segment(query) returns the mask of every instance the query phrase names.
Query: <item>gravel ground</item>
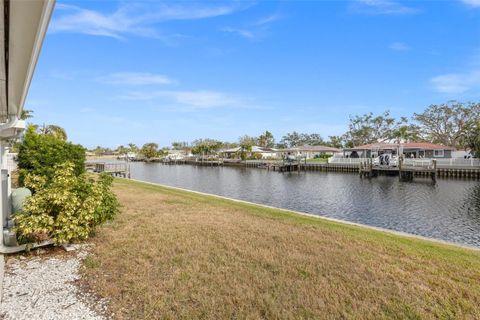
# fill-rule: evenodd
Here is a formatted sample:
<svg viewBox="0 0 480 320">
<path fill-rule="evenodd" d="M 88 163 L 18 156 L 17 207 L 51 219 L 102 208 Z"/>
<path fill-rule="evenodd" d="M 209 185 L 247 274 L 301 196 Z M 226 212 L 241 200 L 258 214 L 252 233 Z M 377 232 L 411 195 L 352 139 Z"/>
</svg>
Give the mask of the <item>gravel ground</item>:
<svg viewBox="0 0 480 320">
<path fill-rule="evenodd" d="M 52 257 L 18 257 L 8 259 L 5 266 L 3 297 L 0 307 L 0 319 L 50 319 L 107 319 L 99 311 L 106 311 L 106 302 L 96 300 L 90 295 L 80 292 L 73 282 L 79 279 L 79 269 L 82 261 L 88 254 L 85 248 L 75 252 L 75 253 Z"/>
</svg>

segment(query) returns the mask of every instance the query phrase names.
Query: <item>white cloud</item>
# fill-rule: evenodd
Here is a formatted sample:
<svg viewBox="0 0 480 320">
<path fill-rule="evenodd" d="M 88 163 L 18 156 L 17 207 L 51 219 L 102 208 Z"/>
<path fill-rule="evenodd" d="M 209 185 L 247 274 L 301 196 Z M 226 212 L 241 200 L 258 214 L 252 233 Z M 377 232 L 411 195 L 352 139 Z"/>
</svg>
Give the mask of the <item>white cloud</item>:
<svg viewBox="0 0 480 320">
<path fill-rule="evenodd" d="M 239 103 L 238 99 L 221 92 L 211 91 L 161 91 L 156 93 L 163 97 L 171 98 L 175 101 L 180 104 L 204 108 L 217 107 L 237 105 Z"/>
<path fill-rule="evenodd" d="M 229 27 L 228 27 L 221 28 L 221 31 L 236 34 L 244 38 L 250 39 L 254 39 L 256 37 L 254 33 L 251 31 L 244 29 Z"/>
<path fill-rule="evenodd" d="M 480 0 L 459 0 L 463 3 L 469 6 L 474 7 L 480 7 Z"/>
<path fill-rule="evenodd" d="M 279 14 L 275 13 L 265 17 L 260 18 L 252 23 L 246 24 L 242 27 L 233 27 L 229 26 L 219 29 L 224 32 L 235 34 L 247 39 L 253 40 L 261 38 L 265 35 L 267 31 L 270 27 L 273 22 L 277 21 L 282 18 Z"/>
<path fill-rule="evenodd" d="M 240 107 L 245 102 L 244 100 L 222 92 L 205 90 L 189 91 L 178 91 L 158 90 L 160 91 L 146 92 L 131 92 L 126 95 L 120 97 L 121 99 L 132 100 L 141 100 L 145 101 L 150 100 L 162 100 L 177 104 L 182 106 L 186 106 L 194 108 L 207 108 L 230 107 Z"/>
<path fill-rule="evenodd" d="M 406 44 L 402 42 L 394 42 L 388 45 L 389 49 L 396 51 L 408 51 L 412 48 Z"/>
<path fill-rule="evenodd" d="M 158 74 L 147 73 L 129 72 L 116 72 L 100 78 L 98 80 L 105 83 L 114 84 L 139 85 L 158 85 L 173 84 L 177 82 L 164 75 Z"/>
<path fill-rule="evenodd" d="M 259 19 L 253 24 L 259 26 L 260 26 L 272 23 L 280 19 L 281 19 L 281 15 L 276 13 Z"/>
<path fill-rule="evenodd" d="M 480 70 L 475 70 L 465 73 L 455 73 L 440 75 L 434 77 L 430 80 L 435 90 L 441 93 L 452 94 L 459 94 L 474 90 L 480 90 Z"/>
<path fill-rule="evenodd" d="M 219 5 L 192 4 L 188 5 L 182 4 L 152 3 L 149 4 L 143 3 L 140 5 L 125 5 L 111 13 L 104 13 L 71 5 L 61 4 L 57 5 L 57 11 L 49 30 L 54 33 L 59 32 L 69 32 L 123 39 L 128 35 L 132 35 L 146 37 L 163 38 L 170 37 L 159 32 L 155 27 L 155 25 L 163 22 L 177 20 L 192 20 L 209 18 L 227 15 L 246 8 L 250 5 L 235 3 L 231 3 Z"/>
<path fill-rule="evenodd" d="M 415 8 L 404 5 L 399 2 L 391 0 L 355 0 L 350 9 L 356 12 L 361 13 L 379 15 L 401 15 L 414 14 L 419 12 L 419 10 Z"/>
</svg>

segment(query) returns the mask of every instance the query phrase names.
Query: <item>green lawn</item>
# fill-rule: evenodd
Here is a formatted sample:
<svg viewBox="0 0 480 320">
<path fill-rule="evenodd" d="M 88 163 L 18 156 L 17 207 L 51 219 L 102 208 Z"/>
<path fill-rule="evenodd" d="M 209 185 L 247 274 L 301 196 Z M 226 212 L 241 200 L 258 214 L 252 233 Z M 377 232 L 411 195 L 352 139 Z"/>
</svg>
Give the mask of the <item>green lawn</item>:
<svg viewBox="0 0 480 320">
<path fill-rule="evenodd" d="M 480 319 L 480 252 L 424 240 L 400 236 L 370 229 L 243 203 L 121 179 L 117 179 L 114 188 L 122 204 L 122 211 L 114 222 L 100 229 L 92 240 L 96 245 L 84 268 L 83 283 L 100 297 L 110 298 L 110 311 L 119 319 L 150 319 L 154 318 L 181 319 L 201 318 L 206 319 L 245 318 L 292 319 L 322 318 L 341 319 L 435 319 Z"/>
</svg>

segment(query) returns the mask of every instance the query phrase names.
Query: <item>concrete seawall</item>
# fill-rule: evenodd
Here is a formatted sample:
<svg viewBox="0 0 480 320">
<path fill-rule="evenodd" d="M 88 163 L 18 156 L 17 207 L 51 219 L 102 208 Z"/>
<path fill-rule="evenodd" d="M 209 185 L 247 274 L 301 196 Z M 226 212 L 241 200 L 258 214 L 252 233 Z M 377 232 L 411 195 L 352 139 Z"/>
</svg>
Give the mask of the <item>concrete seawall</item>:
<svg viewBox="0 0 480 320">
<path fill-rule="evenodd" d="M 299 171 L 327 172 L 359 173 L 359 164 L 323 163 L 299 163 Z M 266 168 L 266 165 L 273 163 L 272 161 L 246 161 L 248 162 L 240 161 L 206 161 L 182 160 L 178 160 L 170 163 L 171 164 L 185 164 L 203 166 L 227 166 L 236 167 L 259 168 Z M 477 179 L 480 179 L 480 168 L 476 167 L 466 167 L 464 168 L 458 167 L 452 168 L 438 168 L 436 175 L 439 178 Z M 427 177 L 429 173 L 423 172 L 413 172 L 414 176 L 419 177 Z"/>
</svg>

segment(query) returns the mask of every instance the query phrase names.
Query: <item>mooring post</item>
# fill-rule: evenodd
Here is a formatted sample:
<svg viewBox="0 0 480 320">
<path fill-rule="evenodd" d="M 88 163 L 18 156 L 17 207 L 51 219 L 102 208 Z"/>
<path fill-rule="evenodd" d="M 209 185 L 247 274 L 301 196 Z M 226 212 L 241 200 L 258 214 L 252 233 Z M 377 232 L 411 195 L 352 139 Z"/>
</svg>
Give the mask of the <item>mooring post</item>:
<svg viewBox="0 0 480 320">
<path fill-rule="evenodd" d="M 436 159 L 432 159 L 433 169 L 432 175 L 432 179 L 435 183 L 436 180 L 437 170 L 437 161 Z"/>
<path fill-rule="evenodd" d="M 399 160 L 399 167 L 398 165 L 399 171 L 399 180 L 402 180 L 402 171 L 403 159 L 400 155 Z"/>
</svg>

